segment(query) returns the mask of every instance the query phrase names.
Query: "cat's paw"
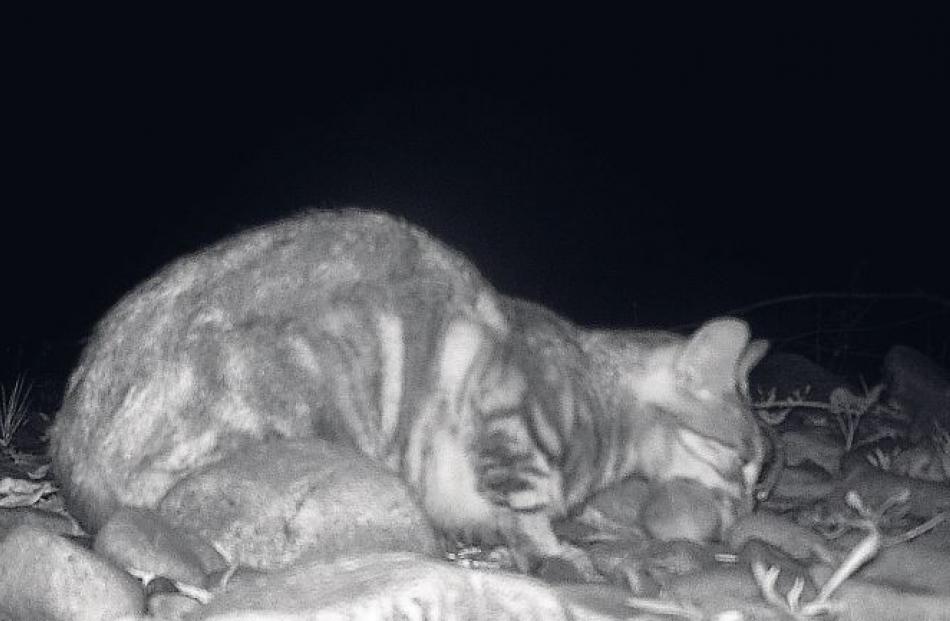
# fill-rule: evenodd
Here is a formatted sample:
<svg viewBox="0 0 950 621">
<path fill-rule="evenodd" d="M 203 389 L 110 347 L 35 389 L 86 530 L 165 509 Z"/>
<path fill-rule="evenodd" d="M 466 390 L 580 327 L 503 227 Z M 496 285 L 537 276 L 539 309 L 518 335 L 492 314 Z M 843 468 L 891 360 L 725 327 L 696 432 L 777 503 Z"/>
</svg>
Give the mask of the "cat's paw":
<svg viewBox="0 0 950 621">
<path fill-rule="evenodd" d="M 545 581 L 551 583 L 581 583 L 604 582 L 605 578 L 597 571 L 589 555 L 581 549 L 569 544 L 562 544 L 559 554 L 542 558 L 536 574 Z"/>
</svg>

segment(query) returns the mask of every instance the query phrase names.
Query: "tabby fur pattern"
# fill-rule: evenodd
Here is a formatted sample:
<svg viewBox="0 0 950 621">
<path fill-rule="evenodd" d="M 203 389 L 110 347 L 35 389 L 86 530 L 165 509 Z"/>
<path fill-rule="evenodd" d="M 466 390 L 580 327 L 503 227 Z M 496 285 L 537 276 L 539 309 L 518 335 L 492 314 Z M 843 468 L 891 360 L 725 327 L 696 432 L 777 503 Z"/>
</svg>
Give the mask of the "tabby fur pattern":
<svg viewBox="0 0 950 621">
<path fill-rule="evenodd" d="M 764 456 L 762 438 L 748 404 L 747 374 L 765 351 L 764 341 L 750 342 L 747 324 L 734 318 L 712 319 L 688 338 L 666 332 L 586 330 L 543 308 L 498 294 L 467 259 L 417 227 L 384 213 L 348 209 L 313 211 L 237 235 L 172 263 L 125 296 L 98 324 L 71 378 L 51 435 L 51 457 L 71 512 L 93 532 L 120 506 L 152 508 L 181 479 L 243 447 L 273 439 L 319 437 L 351 446 L 402 476 L 439 529 L 489 539 L 498 535 L 512 546 L 524 565 L 562 551 L 550 521 L 581 505 L 593 493 L 634 473 L 658 482 L 681 478 L 700 482 L 718 495 L 726 525 L 747 508 Z"/>
</svg>

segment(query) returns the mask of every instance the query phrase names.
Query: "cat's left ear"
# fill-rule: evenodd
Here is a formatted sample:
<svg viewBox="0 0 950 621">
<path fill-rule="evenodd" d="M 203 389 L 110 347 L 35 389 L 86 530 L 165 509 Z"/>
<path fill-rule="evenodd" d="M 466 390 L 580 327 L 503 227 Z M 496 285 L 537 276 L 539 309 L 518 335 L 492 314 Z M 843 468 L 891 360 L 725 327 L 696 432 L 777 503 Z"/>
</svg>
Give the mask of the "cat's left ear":
<svg viewBox="0 0 950 621">
<path fill-rule="evenodd" d="M 748 324 L 739 318 L 723 317 L 708 321 L 694 333 L 678 356 L 674 367 L 677 377 L 688 385 L 696 387 L 722 388 L 735 386 L 738 378 L 745 377 L 738 372 L 749 369 L 764 354 L 767 344 L 763 347 L 758 340 L 749 345 L 750 333 Z"/>
</svg>

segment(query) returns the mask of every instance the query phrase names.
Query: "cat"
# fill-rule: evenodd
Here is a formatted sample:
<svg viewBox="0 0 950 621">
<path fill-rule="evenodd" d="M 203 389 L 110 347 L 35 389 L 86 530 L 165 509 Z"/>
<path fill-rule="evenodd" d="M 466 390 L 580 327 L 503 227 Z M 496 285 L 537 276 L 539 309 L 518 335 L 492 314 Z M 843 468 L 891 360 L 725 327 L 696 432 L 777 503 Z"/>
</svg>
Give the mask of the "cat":
<svg viewBox="0 0 950 621">
<path fill-rule="evenodd" d="M 93 533 L 120 507 L 153 508 L 170 488 L 188 475 L 250 444 L 282 438 L 320 437 L 352 447 L 401 476 L 440 531 L 509 543 L 521 568 L 526 570 L 545 557 L 568 556 L 554 534 L 550 520 L 566 515 L 592 494 L 634 473 L 655 481 L 691 480 L 715 492 L 726 525 L 747 509 L 764 457 L 763 441 L 748 403 L 747 373 L 766 351 L 765 341 L 751 341 L 745 321 L 726 317 L 710 320 L 689 337 L 663 332 L 582 329 L 544 307 L 498 294 L 467 259 L 420 228 L 380 211 L 344 209 L 311 211 L 237 235 L 174 262 L 131 291 L 97 324 L 74 372 L 51 432 L 51 458 L 70 512 Z"/>
</svg>

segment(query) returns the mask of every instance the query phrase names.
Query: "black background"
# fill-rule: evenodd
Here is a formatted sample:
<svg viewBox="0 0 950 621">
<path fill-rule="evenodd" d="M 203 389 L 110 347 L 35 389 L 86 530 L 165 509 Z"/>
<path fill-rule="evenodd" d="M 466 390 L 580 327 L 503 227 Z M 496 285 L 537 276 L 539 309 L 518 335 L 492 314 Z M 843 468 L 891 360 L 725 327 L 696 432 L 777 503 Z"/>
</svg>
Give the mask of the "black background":
<svg viewBox="0 0 950 621">
<path fill-rule="evenodd" d="M 4 382 L 20 371 L 61 379 L 95 320 L 124 292 L 172 258 L 230 233 L 311 206 L 368 205 L 404 215 L 470 255 L 500 290 L 541 301 L 583 324 L 687 326 L 715 314 L 742 309 L 757 334 L 824 359 L 846 346 L 854 369 L 872 374 L 888 344 L 904 341 L 946 361 L 948 344 L 948 112 L 950 105 L 947 24 L 942 16 L 919 14 L 761 15 L 683 12 L 676 15 L 506 13 L 378 14 L 366 9 L 363 15 L 106 14 L 36 15 L 9 21 L 5 49 L 4 123 L 3 310 Z M 747 308 L 786 295 L 798 300 Z"/>
</svg>

